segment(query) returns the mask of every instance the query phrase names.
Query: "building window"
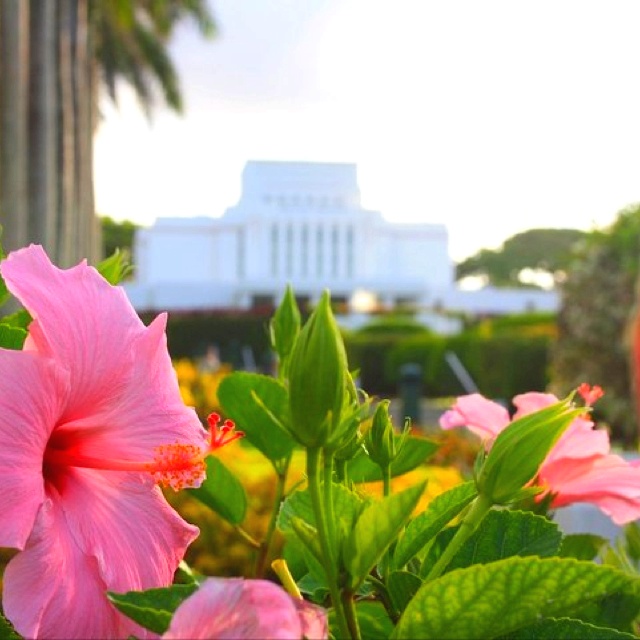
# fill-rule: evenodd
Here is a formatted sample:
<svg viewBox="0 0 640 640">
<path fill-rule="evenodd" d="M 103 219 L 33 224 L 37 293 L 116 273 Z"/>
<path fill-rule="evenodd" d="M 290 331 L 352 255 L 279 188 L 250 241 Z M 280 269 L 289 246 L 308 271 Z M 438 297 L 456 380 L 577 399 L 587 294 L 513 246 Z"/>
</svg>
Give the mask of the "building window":
<svg viewBox="0 0 640 640">
<path fill-rule="evenodd" d="M 308 274 L 309 248 L 309 244 L 308 240 L 309 236 L 308 231 L 308 226 L 305 222 L 302 227 L 301 232 L 301 273 L 302 277 L 306 278 Z"/>
<path fill-rule="evenodd" d="M 322 227 L 318 227 L 316 233 L 316 275 L 319 277 L 323 275 L 323 265 L 324 235 Z"/>
<path fill-rule="evenodd" d="M 346 245 L 347 277 L 352 278 L 354 275 L 354 231 L 352 226 L 347 227 L 346 241 Z"/>
<path fill-rule="evenodd" d="M 278 272 L 279 254 L 279 232 L 278 225 L 274 223 L 271 227 L 271 276 L 277 276 Z"/>
<path fill-rule="evenodd" d="M 293 231 L 292 224 L 288 223 L 286 229 L 286 273 L 287 277 L 291 277 L 293 270 Z"/>
<path fill-rule="evenodd" d="M 331 239 L 331 254 L 332 274 L 333 278 L 338 276 L 339 264 L 339 230 L 337 226 L 333 226 L 332 230 Z"/>
</svg>

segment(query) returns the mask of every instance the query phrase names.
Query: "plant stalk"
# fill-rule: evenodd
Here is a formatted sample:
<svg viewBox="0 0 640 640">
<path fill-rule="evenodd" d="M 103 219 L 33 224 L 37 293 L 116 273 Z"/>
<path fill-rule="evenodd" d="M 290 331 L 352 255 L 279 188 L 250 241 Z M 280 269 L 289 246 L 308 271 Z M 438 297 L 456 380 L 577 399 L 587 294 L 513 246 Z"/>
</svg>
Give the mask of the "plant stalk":
<svg viewBox="0 0 640 640">
<path fill-rule="evenodd" d="M 439 577 L 464 543 L 475 531 L 486 514 L 491 508 L 493 504 L 489 498 L 481 494 L 476 497 L 453 538 L 427 576 L 426 581 L 430 581 Z"/>
<path fill-rule="evenodd" d="M 336 620 L 341 638 L 352 638 L 344 611 L 337 580 L 337 564 L 332 546 L 323 497 L 319 470 L 320 448 L 308 448 L 307 453 L 307 471 L 309 490 L 317 527 L 321 552 L 323 557 L 323 563 L 328 583 L 332 604 L 335 610 Z"/>
<path fill-rule="evenodd" d="M 287 473 L 291 458 L 289 457 L 285 463 L 283 469 L 276 472 L 277 474 L 276 494 L 269 524 L 256 559 L 255 568 L 255 578 L 263 578 L 266 569 L 266 565 L 273 539 L 281 503 L 283 499 Z"/>
</svg>

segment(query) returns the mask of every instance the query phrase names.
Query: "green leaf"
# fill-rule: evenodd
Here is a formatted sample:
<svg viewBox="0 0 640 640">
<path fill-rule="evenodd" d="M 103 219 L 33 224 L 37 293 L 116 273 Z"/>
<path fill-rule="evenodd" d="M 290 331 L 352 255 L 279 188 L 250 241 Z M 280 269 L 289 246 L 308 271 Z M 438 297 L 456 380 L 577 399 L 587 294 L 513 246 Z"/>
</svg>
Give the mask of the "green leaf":
<svg viewBox="0 0 640 640">
<path fill-rule="evenodd" d="M 176 584 L 166 588 L 160 588 L 143 591 L 132 591 L 124 593 L 107 592 L 108 599 L 123 613 L 142 626 L 156 633 L 161 634 L 167 630 L 174 612 L 183 601 L 197 590 L 198 584 Z"/>
<path fill-rule="evenodd" d="M 0 306 L 4 305 L 7 302 L 11 295 L 8 290 L 5 281 L 0 274 Z M 6 256 L 3 249 L 2 245 L 0 243 L 0 261 L 4 260 Z M 0 224 L 0 238 L 2 235 L 2 227 Z"/>
<path fill-rule="evenodd" d="M 603 547 L 608 542 L 606 538 L 592 534 L 572 534 L 564 536 L 558 555 L 562 557 L 571 557 L 580 560 L 593 560 L 598 554 Z"/>
<path fill-rule="evenodd" d="M 549 618 L 504 637 L 499 640 L 623 640 L 637 638 L 637 636 L 609 628 L 599 627 L 571 618 Z"/>
<path fill-rule="evenodd" d="M 362 638 L 368 640 L 387 640 L 393 629 L 393 623 L 381 602 L 365 601 L 356 603 L 356 614 L 357 616 Z"/>
<path fill-rule="evenodd" d="M 513 557 L 493 563 L 473 566 L 448 573 L 437 579 L 424 584 L 405 610 L 393 634 L 393 638 L 415 638 L 443 640 L 447 638 L 464 639 L 471 638 L 490 639 L 514 633 L 518 630 L 539 622 L 542 614 L 549 617 L 570 615 L 585 603 L 631 588 L 634 579 L 617 570 L 592 563 L 562 558 Z"/>
<path fill-rule="evenodd" d="M 117 249 L 114 253 L 100 262 L 96 267 L 99 273 L 112 285 L 117 285 L 128 275 L 134 270 L 128 260 L 128 254 Z"/>
<path fill-rule="evenodd" d="M 207 471 L 207 477 L 201 486 L 196 489 L 187 489 L 188 493 L 213 510 L 230 523 L 236 525 L 242 523 L 246 515 L 247 503 L 247 497 L 243 486 L 235 476 L 220 460 L 213 456 L 209 456 L 206 461 Z"/>
<path fill-rule="evenodd" d="M 4 615 L 0 614 L 0 639 L 5 640 L 21 640 L 21 636 L 17 633 L 9 621 Z"/>
<path fill-rule="evenodd" d="M 397 536 L 410 517 L 426 487 L 426 481 L 399 493 L 389 496 L 380 501 L 371 504 L 364 509 L 360 515 L 346 542 L 343 554 L 343 561 L 350 577 L 349 581 L 351 589 L 355 590 L 366 577 Z"/>
<path fill-rule="evenodd" d="M 247 372 L 235 372 L 223 378 L 218 389 L 218 397 L 225 415 L 235 422 L 238 429 L 244 431 L 247 439 L 273 463 L 288 458 L 294 449 L 294 440 L 287 431 L 285 426 L 289 421 L 288 397 L 286 387 L 271 377 Z"/>
<path fill-rule="evenodd" d="M 423 547 L 473 500 L 477 494 L 475 483 L 469 482 L 457 486 L 440 495 L 433 499 L 424 512 L 415 517 L 408 525 L 404 534 L 400 539 L 393 554 L 393 563 L 396 568 L 401 568 L 415 556 Z"/>
<path fill-rule="evenodd" d="M 316 523 L 309 491 L 306 489 L 293 492 L 285 500 L 278 515 L 277 526 L 285 535 L 294 531 L 291 521 L 293 517 L 298 517 L 310 525 L 315 527 Z M 334 516 L 337 523 L 343 523 L 348 530 L 352 530 L 364 504 L 363 500 L 356 493 L 341 485 L 335 484 L 332 488 L 334 511 Z"/>
<path fill-rule="evenodd" d="M 395 611 L 402 612 L 423 584 L 423 580 L 416 575 L 406 571 L 394 571 L 388 576 L 387 586 Z"/>
<path fill-rule="evenodd" d="M 470 566 L 474 564 L 484 564 L 513 556 L 532 556 L 549 557 L 557 554 L 562 539 L 562 535 L 556 524 L 541 516 L 528 512 L 504 510 L 491 510 L 484 518 L 478 528 L 464 544 L 446 568 L 447 571 Z M 442 532 L 442 537 L 431 549 L 421 568 L 420 575 L 425 576 L 429 566 L 437 560 L 438 550 L 446 546 L 458 527 L 454 527 Z"/>
<path fill-rule="evenodd" d="M 27 331 L 23 328 L 11 326 L 0 322 L 0 347 L 7 349 L 17 350 L 21 350 L 27 335 Z"/>
<path fill-rule="evenodd" d="M 317 529 L 299 517 L 295 516 L 291 518 L 290 523 L 291 527 L 299 539 L 316 560 L 321 564 L 323 559 Z"/>
<path fill-rule="evenodd" d="M 294 529 L 285 535 L 285 543 L 283 551 L 283 556 L 293 577 L 301 591 L 311 596 L 314 602 L 321 602 L 328 591 L 328 584 L 325 571 L 322 565 L 305 544 L 295 533 Z"/>
<path fill-rule="evenodd" d="M 428 457 L 438 449 L 438 444 L 423 437 L 415 436 L 408 436 L 398 455 L 391 463 L 391 477 L 402 475 L 416 468 L 425 462 Z M 369 458 L 365 452 L 361 451 L 347 463 L 348 476 L 350 480 L 357 483 L 378 481 L 383 479 L 380 467 Z M 404 436 L 396 433 L 395 437 L 397 444 Z"/>
<path fill-rule="evenodd" d="M 31 315 L 29 313 L 26 309 L 19 309 L 19 310 L 11 314 L 5 316 L 0 319 L 0 323 L 15 327 L 19 327 L 25 329 L 27 329 L 32 319 Z"/>
<path fill-rule="evenodd" d="M 636 522 L 632 522 L 625 525 L 623 529 L 627 552 L 630 558 L 636 562 L 640 561 L 640 525 Z"/>
<path fill-rule="evenodd" d="M 636 576 L 635 588 L 618 594 L 606 596 L 583 607 L 573 616 L 597 626 L 612 628 L 632 633 L 635 622 L 640 614 L 640 584 Z"/>
</svg>

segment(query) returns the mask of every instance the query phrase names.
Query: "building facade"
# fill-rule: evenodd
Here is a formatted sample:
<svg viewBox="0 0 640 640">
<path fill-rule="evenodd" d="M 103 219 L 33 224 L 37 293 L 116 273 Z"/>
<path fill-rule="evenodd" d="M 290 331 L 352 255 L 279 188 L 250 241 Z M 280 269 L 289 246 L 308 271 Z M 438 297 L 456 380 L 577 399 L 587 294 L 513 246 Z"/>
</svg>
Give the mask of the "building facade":
<svg viewBox="0 0 640 640">
<path fill-rule="evenodd" d="M 246 309 L 276 304 L 289 283 L 300 300 L 316 301 L 324 289 L 330 289 L 332 298 L 354 311 L 407 306 L 425 311 L 445 309 L 464 310 L 465 305 L 479 313 L 491 313 L 491 296 L 456 290 L 455 267 L 448 254 L 448 233 L 444 224 L 394 224 L 384 219 L 380 212 L 361 208 L 356 165 L 343 163 L 250 162 L 244 167 L 240 201 L 218 218 L 160 218 L 152 227 L 138 230 L 134 245 L 135 280 L 125 286 L 137 311 L 166 310 Z M 500 301 L 501 313 L 528 308 L 547 309 L 556 303 L 547 291 L 516 291 L 507 301 Z"/>
</svg>

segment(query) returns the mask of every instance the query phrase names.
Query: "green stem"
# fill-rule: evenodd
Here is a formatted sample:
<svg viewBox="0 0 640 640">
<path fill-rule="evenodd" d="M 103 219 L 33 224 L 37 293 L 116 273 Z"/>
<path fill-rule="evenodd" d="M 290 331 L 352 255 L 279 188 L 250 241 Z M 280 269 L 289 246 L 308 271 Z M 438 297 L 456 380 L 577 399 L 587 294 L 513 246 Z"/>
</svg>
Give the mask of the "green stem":
<svg viewBox="0 0 640 640">
<path fill-rule="evenodd" d="M 336 459 L 335 462 L 336 474 L 339 481 L 344 485 L 348 485 L 348 480 L 347 461 L 343 459 Z"/>
<path fill-rule="evenodd" d="M 283 499 L 288 467 L 291 459 L 290 456 L 284 464 L 283 469 L 277 471 L 277 479 L 275 500 L 267 530 L 256 559 L 255 570 L 255 578 L 263 578 L 266 568 L 266 564 L 273 539 L 281 503 Z"/>
<path fill-rule="evenodd" d="M 353 594 L 350 590 L 344 589 L 342 595 L 342 603 L 351 637 L 355 640 L 360 640 L 361 636 L 355 606 Z"/>
<path fill-rule="evenodd" d="M 321 448 L 308 448 L 307 453 L 307 473 L 309 490 L 317 527 L 324 568 L 326 575 L 332 603 L 335 611 L 337 624 L 339 629 L 340 638 L 347 638 L 351 637 L 340 596 L 337 580 L 337 564 L 334 560 L 334 554 L 330 544 L 330 534 L 320 485 L 319 460 L 321 453 Z"/>
<path fill-rule="evenodd" d="M 426 581 L 432 580 L 440 576 L 457 552 L 468 538 L 472 535 L 479 525 L 483 518 L 493 505 L 490 499 L 480 493 L 474 501 L 453 538 L 427 576 Z"/>
<path fill-rule="evenodd" d="M 388 464 L 385 466 L 380 466 L 382 472 L 383 482 L 383 494 L 385 498 L 391 495 L 391 472 L 390 465 Z M 379 563 L 379 572 L 384 581 L 388 578 L 390 565 L 390 548 L 384 554 Z"/>
<path fill-rule="evenodd" d="M 324 459 L 323 493 L 324 499 L 324 505 L 327 524 L 327 528 L 329 536 L 330 548 L 332 553 L 338 548 L 334 505 L 333 500 L 333 469 L 334 455 L 326 450 L 323 451 Z M 333 564 L 337 569 L 337 557 L 332 557 Z"/>
<path fill-rule="evenodd" d="M 256 549 L 261 549 L 261 544 L 256 539 L 239 525 L 234 525 L 235 530 L 239 533 L 244 540 L 252 547 Z"/>
</svg>

